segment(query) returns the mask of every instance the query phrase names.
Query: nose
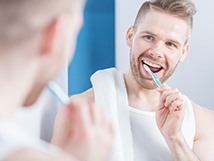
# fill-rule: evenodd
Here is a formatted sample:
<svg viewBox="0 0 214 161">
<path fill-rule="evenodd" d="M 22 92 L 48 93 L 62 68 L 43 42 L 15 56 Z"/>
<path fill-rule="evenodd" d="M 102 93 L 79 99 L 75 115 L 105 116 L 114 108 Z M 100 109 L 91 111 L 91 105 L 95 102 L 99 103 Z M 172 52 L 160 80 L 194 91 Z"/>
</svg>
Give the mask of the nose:
<svg viewBox="0 0 214 161">
<path fill-rule="evenodd" d="M 161 42 L 157 42 L 155 43 L 150 47 L 149 52 L 149 53 L 151 56 L 159 59 L 163 57 L 163 49 L 164 51 L 163 46 Z"/>
</svg>

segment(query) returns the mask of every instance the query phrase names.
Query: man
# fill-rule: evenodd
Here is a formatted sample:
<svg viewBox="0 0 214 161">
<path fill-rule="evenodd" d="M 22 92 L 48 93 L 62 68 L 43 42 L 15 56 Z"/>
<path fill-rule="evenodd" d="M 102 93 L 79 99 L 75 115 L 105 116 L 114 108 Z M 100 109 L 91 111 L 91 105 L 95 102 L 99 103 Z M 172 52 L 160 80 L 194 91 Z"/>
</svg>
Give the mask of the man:
<svg viewBox="0 0 214 161">
<path fill-rule="evenodd" d="M 35 90 L 34 94 L 36 98 L 42 90 L 56 75 L 72 56 L 75 48 L 77 35 L 82 23 L 82 15 L 84 4 L 84 0 L 18 0 L 0 0 L 0 73 L 1 71 L 0 81 L 0 160 L 10 161 L 15 160 L 26 161 L 33 160 L 46 160 L 95 161 L 107 160 L 110 149 L 113 135 L 112 129 L 112 125 L 105 116 L 102 111 L 94 107 L 95 105 L 89 102 L 82 100 L 72 100 L 62 110 L 59 114 L 55 132 L 53 138 L 53 143 L 70 152 L 70 155 L 56 148 L 46 144 L 31 136 L 21 127 L 14 121 L 14 116 L 17 110 L 25 101 L 30 92 Z M 68 118 L 73 120 L 68 124 L 63 124 Z M 69 127 L 71 129 L 69 132 L 62 129 Z M 101 153 L 97 154 L 98 147 Z"/>
<path fill-rule="evenodd" d="M 174 72 L 178 64 L 184 60 L 189 50 L 189 46 L 188 39 L 192 29 L 193 21 L 193 16 L 196 11 L 193 3 L 189 0 L 156 0 L 143 3 L 136 18 L 133 26 L 128 29 L 126 38 L 127 44 L 130 48 L 130 68 L 124 75 L 115 69 L 109 69 L 96 72 L 91 78 L 93 87 L 82 94 L 75 96 L 84 98 L 88 100 L 92 100 L 101 105 L 105 105 L 116 125 L 116 140 L 112 156 L 112 160 L 118 161 L 122 160 L 149 161 L 154 161 L 158 160 L 165 161 L 170 161 L 174 160 L 179 161 L 210 161 L 214 160 L 214 156 L 213 152 L 214 146 L 214 142 L 212 137 L 214 133 L 213 122 L 214 124 L 214 113 L 198 105 L 182 94 L 178 89 L 170 87 L 166 82 Z M 158 88 L 149 73 L 144 69 L 145 64 L 160 80 L 164 84 Z"/>
</svg>

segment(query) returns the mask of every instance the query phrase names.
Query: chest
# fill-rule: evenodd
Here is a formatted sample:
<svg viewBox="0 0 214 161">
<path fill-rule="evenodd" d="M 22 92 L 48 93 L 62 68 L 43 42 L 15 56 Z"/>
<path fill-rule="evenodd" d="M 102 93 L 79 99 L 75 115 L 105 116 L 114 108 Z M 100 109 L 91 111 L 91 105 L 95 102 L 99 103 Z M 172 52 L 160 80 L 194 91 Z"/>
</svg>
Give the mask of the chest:
<svg viewBox="0 0 214 161">
<path fill-rule="evenodd" d="M 143 161 L 141 160 L 148 161 L 172 161 L 170 150 L 164 138 L 161 134 L 156 124 L 155 116 L 155 112 L 148 112 L 137 110 L 133 108 L 129 108 L 130 120 L 133 144 L 135 161 Z M 182 131 L 185 138 L 190 147 L 192 148 L 193 141 L 193 137 L 192 132 L 188 126 L 189 126 L 189 122 L 185 119 L 182 125 Z"/>
<path fill-rule="evenodd" d="M 148 112 L 136 113 L 136 111 L 134 111 L 130 110 L 130 120 L 132 135 L 133 142 L 134 154 L 135 161 L 140 161 L 144 160 L 153 161 L 172 161 L 171 154 L 170 156 L 170 151 L 156 124 L 155 117 L 155 113 L 153 112 Z"/>
</svg>

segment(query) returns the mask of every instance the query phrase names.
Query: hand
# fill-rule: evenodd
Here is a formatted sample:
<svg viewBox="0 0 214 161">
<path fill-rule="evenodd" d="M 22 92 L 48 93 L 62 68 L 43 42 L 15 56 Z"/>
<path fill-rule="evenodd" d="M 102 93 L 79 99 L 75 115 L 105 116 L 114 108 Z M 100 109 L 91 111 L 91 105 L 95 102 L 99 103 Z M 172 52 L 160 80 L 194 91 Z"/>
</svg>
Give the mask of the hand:
<svg viewBox="0 0 214 161">
<path fill-rule="evenodd" d="M 181 126 L 183 121 L 184 115 L 184 110 L 185 112 L 184 105 L 184 101 L 182 95 L 179 91 L 178 89 L 169 87 L 170 86 L 165 85 L 161 87 L 160 87 L 157 89 L 160 93 L 160 102 L 158 108 L 156 112 L 156 121 L 159 128 L 162 134 L 165 138 L 166 139 L 170 139 L 177 136 L 181 135 Z"/>
<path fill-rule="evenodd" d="M 112 125 L 107 118 L 103 111 L 99 108 L 95 107 L 95 105 L 87 102 L 83 100 L 77 100 L 69 102 L 71 103 L 65 107 L 61 108 L 56 118 L 53 132 L 52 143 L 60 147 L 82 161 L 104 161 L 108 159 L 111 149 L 113 142 L 113 129 Z"/>
</svg>

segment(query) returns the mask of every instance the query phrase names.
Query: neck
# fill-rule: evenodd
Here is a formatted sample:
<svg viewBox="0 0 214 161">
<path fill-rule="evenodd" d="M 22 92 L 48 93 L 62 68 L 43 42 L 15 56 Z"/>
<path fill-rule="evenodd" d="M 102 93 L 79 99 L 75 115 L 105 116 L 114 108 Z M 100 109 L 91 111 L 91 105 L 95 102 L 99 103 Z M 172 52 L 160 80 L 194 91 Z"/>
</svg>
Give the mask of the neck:
<svg viewBox="0 0 214 161">
<path fill-rule="evenodd" d="M 134 78 L 131 71 L 127 71 L 129 72 L 125 73 L 124 77 L 126 85 L 128 97 L 129 105 L 130 106 L 137 109 L 144 111 L 151 111 L 149 112 L 155 111 L 159 103 L 159 101 L 160 93 L 155 89 L 147 89 L 141 86 Z"/>
<path fill-rule="evenodd" d="M 13 58 L 9 58 L 10 56 L 8 53 L 8 58 L 6 58 L 6 54 L 1 54 L 5 56 L 4 58 L 0 56 L 0 74 L 1 72 L 0 79 L 0 109 L 0 118 L 8 118 L 13 116 L 16 111 L 22 104 L 28 92 L 32 85 L 32 81 L 34 78 L 35 64 L 32 62 L 28 61 L 24 61 L 18 57 L 14 58 L 15 56 Z"/>
<path fill-rule="evenodd" d="M 35 85 L 30 92 L 28 94 L 26 98 L 23 103 L 23 106 L 26 107 L 30 106 L 36 102 L 42 92 L 46 85 L 45 85 L 41 83 L 36 83 L 36 87 Z"/>
<path fill-rule="evenodd" d="M 1 75 L 0 82 L 1 89 L 0 92 L 0 99 L 1 97 L 0 104 L 0 118 L 9 118 L 13 116 L 16 111 L 17 108 L 21 105 L 25 95 L 25 88 L 28 86 L 26 82 L 24 81 L 22 81 L 23 76 L 21 74 L 17 77 L 11 75 L 5 74 L 0 70 Z M 25 87 L 23 86 L 24 84 L 25 86 Z"/>
</svg>

